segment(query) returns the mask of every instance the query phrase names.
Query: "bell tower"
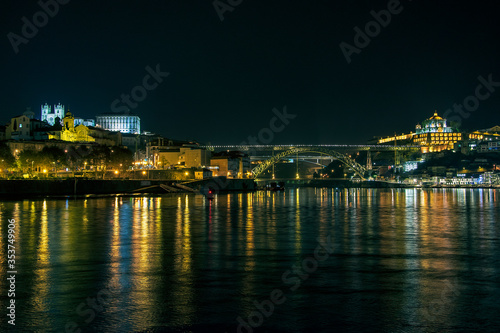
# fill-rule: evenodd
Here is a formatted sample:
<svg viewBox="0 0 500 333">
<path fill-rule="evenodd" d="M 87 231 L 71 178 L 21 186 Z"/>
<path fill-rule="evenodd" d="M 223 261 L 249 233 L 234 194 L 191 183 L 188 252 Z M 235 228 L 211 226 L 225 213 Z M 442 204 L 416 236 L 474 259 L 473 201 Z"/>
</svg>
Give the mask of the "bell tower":
<svg viewBox="0 0 500 333">
<path fill-rule="evenodd" d="M 45 104 L 41 106 L 41 120 L 43 121 L 47 121 L 48 123 L 48 116 L 51 112 L 51 106 L 49 106 L 46 102 Z"/>
<path fill-rule="evenodd" d="M 63 104 L 62 106 L 59 102 L 55 107 L 54 105 L 54 111 L 55 115 L 54 118 L 59 117 L 61 119 L 63 119 L 65 115 L 64 109 L 65 109 Z"/>
</svg>

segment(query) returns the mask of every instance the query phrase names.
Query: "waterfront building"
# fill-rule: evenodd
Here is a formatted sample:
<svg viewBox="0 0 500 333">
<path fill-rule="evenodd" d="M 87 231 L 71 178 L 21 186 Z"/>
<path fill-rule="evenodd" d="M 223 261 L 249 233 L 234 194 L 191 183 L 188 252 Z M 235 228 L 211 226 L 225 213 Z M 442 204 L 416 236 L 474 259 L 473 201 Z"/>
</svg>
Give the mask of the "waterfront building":
<svg viewBox="0 0 500 333">
<path fill-rule="evenodd" d="M 199 149 L 197 143 L 185 141 L 176 141 L 163 138 L 159 138 L 159 139 L 149 142 L 146 148 L 147 164 L 156 168 L 168 169 L 177 167 L 188 168 L 198 168 L 208 166 L 210 162 L 211 152 L 204 149 Z"/>
<path fill-rule="evenodd" d="M 168 149 L 151 150 L 153 153 L 151 162 L 155 168 L 174 168 L 172 167 L 197 168 L 209 165 L 211 152 L 203 149 L 188 147 L 173 147 Z"/>
<path fill-rule="evenodd" d="M 46 122 L 51 126 L 55 125 L 56 121 L 57 118 L 60 123 L 64 117 L 65 113 L 65 109 L 64 105 L 59 104 L 55 105 L 53 110 L 52 112 L 52 107 L 46 103 L 45 104 L 41 106 L 41 120 Z"/>
<path fill-rule="evenodd" d="M 129 113 L 125 113 L 121 114 L 101 114 L 96 117 L 96 125 L 106 130 L 113 131 L 117 131 L 123 133 L 140 134 L 140 118 L 136 115 Z"/>
<path fill-rule="evenodd" d="M 204 168 L 197 170 L 194 172 L 195 176 L 195 179 L 199 179 L 198 180 L 211 178 L 213 175 L 212 171 L 208 169 Z"/>
<path fill-rule="evenodd" d="M 214 172 L 214 176 L 224 176 L 230 178 L 244 178 L 251 169 L 250 159 L 248 155 L 238 151 L 230 151 L 228 152 L 224 152 L 218 153 L 213 156 L 210 161 L 211 168 Z"/>
</svg>

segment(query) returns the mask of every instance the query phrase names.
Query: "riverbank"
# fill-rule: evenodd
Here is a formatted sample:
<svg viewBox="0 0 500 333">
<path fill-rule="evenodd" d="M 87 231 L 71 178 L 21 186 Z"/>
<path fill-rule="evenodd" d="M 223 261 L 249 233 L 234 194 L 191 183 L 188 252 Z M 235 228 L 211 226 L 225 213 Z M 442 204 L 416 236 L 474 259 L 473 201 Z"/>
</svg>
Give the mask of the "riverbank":
<svg viewBox="0 0 500 333">
<path fill-rule="evenodd" d="M 135 193 L 168 193 L 197 192 L 201 191 L 203 187 L 208 187 L 218 192 L 243 191 L 251 191 L 256 189 L 255 185 L 252 179 L 226 179 L 216 178 L 198 181 L 180 182 L 177 180 L 131 180 L 111 179 L 107 180 L 95 179 L 69 178 L 71 179 L 29 180 L 31 179 L 5 180 L 0 180 L 0 197 L 29 197 L 40 196 L 71 195 L 104 194 Z"/>
<path fill-rule="evenodd" d="M 500 188 L 500 185 L 452 185 L 424 185 L 426 186 L 411 184 L 401 183 L 386 181 L 353 181 L 346 179 L 277 179 L 275 180 L 257 180 L 256 182 L 259 188 L 264 189 L 268 184 L 277 183 L 275 184 L 282 183 L 285 188 L 309 187 L 320 188 L 462 188 L 466 189 L 483 188 Z"/>
</svg>

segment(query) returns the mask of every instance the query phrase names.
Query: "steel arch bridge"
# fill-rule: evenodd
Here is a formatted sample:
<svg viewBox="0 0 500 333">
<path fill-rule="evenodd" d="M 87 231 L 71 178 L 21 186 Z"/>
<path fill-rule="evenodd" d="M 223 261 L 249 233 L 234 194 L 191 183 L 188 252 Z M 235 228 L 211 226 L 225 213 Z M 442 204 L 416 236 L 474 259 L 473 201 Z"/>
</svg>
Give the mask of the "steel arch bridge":
<svg viewBox="0 0 500 333">
<path fill-rule="evenodd" d="M 318 153 L 330 156 L 348 166 L 363 180 L 365 180 L 364 175 L 367 170 L 361 165 L 347 155 L 338 152 L 330 149 L 318 147 L 308 147 L 304 148 L 292 148 L 288 150 L 283 151 L 269 159 L 260 164 L 251 171 L 255 179 L 260 175 L 267 169 L 274 164 L 278 163 L 280 159 L 281 159 L 287 156 L 294 155 L 301 153 Z"/>
</svg>

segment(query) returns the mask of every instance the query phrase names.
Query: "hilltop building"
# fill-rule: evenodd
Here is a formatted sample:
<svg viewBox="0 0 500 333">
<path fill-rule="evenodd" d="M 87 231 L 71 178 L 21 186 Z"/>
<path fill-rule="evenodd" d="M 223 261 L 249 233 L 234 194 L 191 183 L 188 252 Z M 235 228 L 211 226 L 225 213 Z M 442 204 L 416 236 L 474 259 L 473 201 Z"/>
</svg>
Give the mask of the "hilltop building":
<svg viewBox="0 0 500 333">
<path fill-rule="evenodd" d="M 463 136 L 457 129 L 447 126 L 447 120 L 439 116 L 436 111 L 433 116 L 423 121 L 422 125 L 418 124 L 416 126 L 416 132 L 413 138 L 413 143 L 422 146 L 422 153 L 433 152 L 437 152 L 454 149 L 454 144 L 462 140 Z"/>
<path fill-rule="evenodd" d="M 377 143 L 380 144 L 389 144 L 393 143 L 402 144 L 412 144 L 421 146 L 422 153 L 435 152 L 454 149 L 455 144 L 463 139 L 463 134 L 458 131 L 458 129 L 448 126 L 447 120 L 439 116 L 436 111 L 433 116 L 423 121 L 422 124 L 416 124 L 416 133 L 403 134 L 385 138 L 379 139 Z"/>
<path fill-rule="evenodd" d="M 96 117 L 96 125 L 106 130 L 132 134 L 140 134 L 140 118 L 136 115 L 129 113 L 125 113 L 121 114 L 101 114 Z"/>
<path fill-rule="evenodd" d="M 75 119 L 71 113 L 68 111 L 63 119 L 63 127 L 59 130 L 52 130 L 49 132 L 48 139 L 67 141 L 72 142 L 86 142 L 84 143 L 94 142 L 102 145 L 111 146 L 116 146 L 121 145 L 121 133 L 107 131 L 100 128 L 87 126 L 81 124 L 75 127 Z"/>
<path fill-rule="evenodd" d="M 94 119 L 90 119 L 76 118 L 75 116 L 74 121 L 74 126 L 82 125 L 95 127 L 95 121 Z"/>
<path fill-rule="evenodd" d="M 6 125 L 5 130 L 5 140 L 33 140 L 33 137 L 36 132 L 41 129 L 48 128 L 48 124 L 47 123 L 34 118 L 34 113 L 28 108 L 23 114 L 11 118 L 11 121 Z"/>
<path fill-rule="evenodd" d="M 65 109 L 64 105 L 58 104 L 54 106 L 54 111 L 52 111 L 52 107 L 46 103 L 45 104 L 41 106 L 41 119 L 42 121 L 46 121 L 51 126 L 55 125 L 57 119 L 61 122 L 63 118 L 65 114 Z"/>
</svg>

